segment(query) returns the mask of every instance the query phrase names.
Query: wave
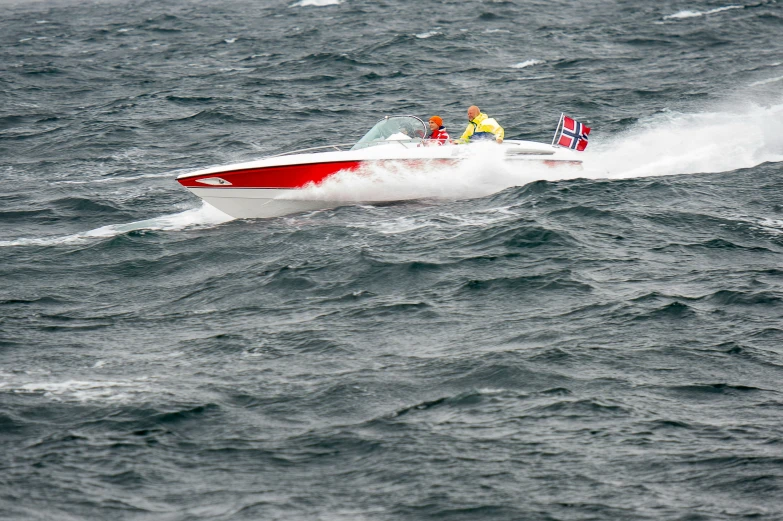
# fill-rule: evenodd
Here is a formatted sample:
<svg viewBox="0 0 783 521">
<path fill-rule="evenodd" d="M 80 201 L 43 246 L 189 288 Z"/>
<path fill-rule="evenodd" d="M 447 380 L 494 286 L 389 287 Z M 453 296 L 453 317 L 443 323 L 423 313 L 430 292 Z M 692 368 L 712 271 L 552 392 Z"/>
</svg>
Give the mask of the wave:
<svg viewBox="0 0 783 521">
<path fill-rule="evenodd" d="M 83 242 L 89 240 L 113 237 L 135 231 L 150 230 L 175 231 L 193 227 L 208 227 L 218 225 L 234 219 L 204 202 L 201 207 L 177 213 L 124 224 L 112 224 L 84 232 L 63 236 L 35 238 L 24 238 L 0 241 L 0 247 L 7 246 L 53 246 Z"/>
<path fill-rule="evenodd" d="M 182 170 L 167 171 L 159 173 L 144 174 L 127 176 L 118 176 L 95 178 L 93 177 L 85 179 L 69 180 L 63 180 L 51 181 L 49 184 L 53 186 L 58 185 L 80 185 L 102 183 L 122 183 L 133 182 L 145 179 L 169 179 L 173 176 L 175 177 L 180 174 L 192 171 L 192 169 L 180 169 Z"/>
<path fill-rule="evenodd" d="M 510 67 L 519 69 L 542 64 L 546 63 L 545 61 L 536 59 L 531 59 L 513 65 Z"/>
<path fill-rule="evenodd" d="M 730 5 L 722 7 L 716 8 L 701 12 L 699 11 L 683 10 L 671 15 L 664 16 L 663 20 L 675 20 L 699 17 L 735 9 L 744 9 L 746 6 L 738 5 Z"/>
<path fill-rule="evenodd" d="M 783 81 L 783 76 L 777 76 L 779 77 L 775 77 L 757 81 L 749 84 L 748 86 L 750 87 L 754 87 L 764 85 L 781 81 Z"/>
<path fill-rule="evenodd" d="M 17 394 L 26 394 L 39 395 L 59 401 L 71 399 L 81 402 L 97 400 L 104 401 L 125 401 L 144 390 L 148 385 L 147 378 L 142 377 L 134 381 L 96 381 L 82 380 L 50 381 L 26 383 L 12 387 L 5 387 L 0 382 L 0 390 Z"/>
<path fill-rule="evenodd" d="M 322 7 L 334 5 L 340 5 L 342 2 L 342 0 L 301 0 L 288 7 Z"/>
</svg>

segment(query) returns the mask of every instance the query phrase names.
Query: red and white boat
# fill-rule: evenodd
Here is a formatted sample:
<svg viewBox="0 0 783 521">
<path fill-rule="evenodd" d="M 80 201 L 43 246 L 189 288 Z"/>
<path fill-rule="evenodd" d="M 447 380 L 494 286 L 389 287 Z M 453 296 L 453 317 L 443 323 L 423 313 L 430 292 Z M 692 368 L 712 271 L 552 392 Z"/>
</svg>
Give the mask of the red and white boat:
<svg viewBox="0 0 783 521">
<path fill-rule="evenodd" d="M 456 164 L 487 150 L 487 145 L 429 145 L 425 139 L 428 127 L 420 118 L 413 116 L 386 116 L 354 145 L 334 145 L 300 150 L 243 163 L 208 168 L 178 176 L 177 181 L 197 196 L 230 216 L 238 218 L 265 218 L 312 210 L 329 208 L 356 201 L 311 199 L 291 196 L 291 190 L 302 190 L 309 186 L 316 185 L 339 172 L 358 170 L 365 166 L 396 164 L 412 168 Z M 552 166 L 562 165 L 581 166 L 580 154 L 563 147 L 527 141 L 505 140 L 501 145 L 493 144 L 493 153 L 497 151 L 508 161 L 532 161 Z"/>
</svg>

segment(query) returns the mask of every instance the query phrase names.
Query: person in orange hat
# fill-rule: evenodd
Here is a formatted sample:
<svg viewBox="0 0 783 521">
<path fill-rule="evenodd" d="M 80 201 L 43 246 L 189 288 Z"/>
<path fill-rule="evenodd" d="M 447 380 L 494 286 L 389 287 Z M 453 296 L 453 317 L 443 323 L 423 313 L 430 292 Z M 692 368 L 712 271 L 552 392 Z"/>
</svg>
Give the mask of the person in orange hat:
<svg viewBox="0 0 783 521">
<path fill-rule="evenodd" d="M 441 145 L 449 143 L 449 136 L 443 124 L 443 120 L 440 116 L 434 115 L 429 120 L 429 125 L 431 133 L 425 142 L 430 145 Z"/>
</svg>

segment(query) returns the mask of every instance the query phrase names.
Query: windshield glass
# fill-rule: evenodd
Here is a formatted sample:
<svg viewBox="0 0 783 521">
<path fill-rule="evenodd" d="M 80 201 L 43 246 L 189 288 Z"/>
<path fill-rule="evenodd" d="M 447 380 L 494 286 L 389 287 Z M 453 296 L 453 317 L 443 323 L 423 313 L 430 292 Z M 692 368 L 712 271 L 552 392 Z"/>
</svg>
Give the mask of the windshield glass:
<svg viewBox="0 0 783 521">
<path fill-rule="evenodd" d="M 410 142 L 419 142 L 427 135 L 427 127 L 422 120 L 414 116 L 387 116 L 379 122 L 352 147 L 352 150 L 395 141 Z"/>
</svg>

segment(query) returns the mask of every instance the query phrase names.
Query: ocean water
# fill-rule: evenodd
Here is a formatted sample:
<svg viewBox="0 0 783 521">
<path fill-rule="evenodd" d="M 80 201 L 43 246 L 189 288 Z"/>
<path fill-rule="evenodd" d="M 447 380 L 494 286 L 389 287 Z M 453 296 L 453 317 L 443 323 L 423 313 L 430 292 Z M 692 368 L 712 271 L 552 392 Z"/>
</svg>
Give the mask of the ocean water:
<svg viewBox="0 0 783 521">
<path fill-rule="evenodd" d="M 783 516 L 783 6 L 777 0 L 620 2 L 332 0 L 246 1 L 2 0 L 0 24 L 0 519 L 19 520 L 780 520 Z M 509 165 L 491 156 L 453 168 L 408 171 L 393 167 L 339 176 L 309 190 L 307 197 L 345 196 L 352 205 L 264 220 L 236 220 L 204 204 L 174 182 L 179 173 L 304 147 L 355 141 L 384 114 L 441 115 L 452 135 L 461 133 L 471 103 L 500 121 L 509 137 L 549 142 L 561 111 L 593 127 L 583 169 L 567 176 Z"/>
</svg>

